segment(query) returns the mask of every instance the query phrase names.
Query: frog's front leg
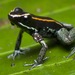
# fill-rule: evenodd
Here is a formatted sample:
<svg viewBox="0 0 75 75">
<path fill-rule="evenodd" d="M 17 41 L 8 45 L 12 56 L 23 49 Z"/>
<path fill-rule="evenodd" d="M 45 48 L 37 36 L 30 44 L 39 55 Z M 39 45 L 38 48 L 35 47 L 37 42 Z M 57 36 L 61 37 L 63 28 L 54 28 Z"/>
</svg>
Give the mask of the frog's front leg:
<svg viewBox="0 0 75 75">
<path fill-rule="evenodd" d="M 29 69 L 31 69 L 39 65 L 40 63 L 41 65 L 44 59 L 45 54 L 48 47 L 47 46 L 41 35 L 39 33 L 35 33 L 32 35 L 34 40 L 37 42 L 39 42 L 42 46 L 42 47 L 39 54 L 37 58 L 34 62 L 33 64 L 25 64 L 25 66 L 31 66 L 29 65 L 33 66 Z"/>
<path fill-rule="evenodd" d="M 73 43 L 74 41 L 75 43 L 75 28 L 72 28 L 69 32 L 67 29 L 63 28 L 60 29 L 60 30 L 56 32 L 57 38 L 63 43 L 69 45 Z M 75 47 L 71 49 L 73 50 L 71 52 L 67 57 L 68 58 L 75 53 Z"/>
<path fill-rule="evenodd" d="M 23 54 L 25 53 L 21 50 L 20 49 L 21 42 L 23 31 L 24 30 L 20 30 L 17 41 L 15 46 L 15 50 L 13 54 L 9 55 L 8 58 L 12 58 L 15 59 L 15 57 L 19 54 Z"/>
</svg>

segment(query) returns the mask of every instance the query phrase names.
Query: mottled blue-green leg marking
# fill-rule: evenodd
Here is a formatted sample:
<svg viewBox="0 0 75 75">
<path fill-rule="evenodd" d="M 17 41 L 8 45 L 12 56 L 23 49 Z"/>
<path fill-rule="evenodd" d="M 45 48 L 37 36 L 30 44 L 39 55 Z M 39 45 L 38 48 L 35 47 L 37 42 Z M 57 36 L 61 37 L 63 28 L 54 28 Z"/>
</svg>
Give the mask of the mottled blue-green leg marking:
<svg viewBox="0 0 75 75">
<path fill-rule="evenodd" d="M 71 30 L 73 27 L 73 25 L 71 24 L 69 24 L 61 22 L 65 27 Z"/>
<path fill-rule="evenodd" d="M 29 65 L 33 66 L 29 69 L 31 69 L 37 66 L 43 62 L 44 59 L 45 61 L 44 57 L 46 53 L 48 47 L 47 46 L 41 35 L 39 33 L 35 33 L 32 35 L 34 40 L 39 43 L 40 43 L 42 47 L 36 60 L 35 59 L 33 64 L 25 64 L 25 66 L 31 66 Z"/>
<path fill-rule="evenodd" d="M 67 29 L 64 28 L 60 29 L 60 30 L 56 32 L 57 38 L 63 43 L 68 45 L 72 44 L 75 40 L 75 28 L 72 28 L 69 32 Z M 75 48 L 73 48 L 72 52 L 71 52 L 67 58 L 68 58 L 75 53 Z"/>
</svg>

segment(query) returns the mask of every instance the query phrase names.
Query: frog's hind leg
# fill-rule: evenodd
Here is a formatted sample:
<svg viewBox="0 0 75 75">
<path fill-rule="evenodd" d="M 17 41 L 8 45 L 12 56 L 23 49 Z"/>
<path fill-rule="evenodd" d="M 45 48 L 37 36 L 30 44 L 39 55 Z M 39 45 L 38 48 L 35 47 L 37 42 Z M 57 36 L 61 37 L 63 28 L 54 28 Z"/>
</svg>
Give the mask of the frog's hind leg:
<svg viewBox="0 0 75 75">
<path fill-rule="evenodd" d="M 69 35 L 70 39 L 74 42 L 75 42 L 75 28 L 74 28 L 70 31 Z M 75 47 L 73 47 L 71 53 L 66 57 L 68 58 L 74 54 L 75 52 Z"/>
<path fill-rule="evenodd" d="M 75 47 L 71 49 L 73 50 L 71 52 L 67 57 L 67 58 L 71 57 L 75 52 Z"/>
<path fill-rule="evenodd" d="M 72 24 L 69 24 L 61 22 L 62 25 L 63 23 L 63 26 L 69 30 L 70 30 L 74 27 L 73 26 Z"/>
<path fill-rule="evenodd" d="M 69 31 L 65 28 L 61 28 L 60 30 L 56 32 L 56 35 L 58 39 L 59 40 L 63 43 L 69 45 L 73 43 L 74 41 L 75 43 L 75 28 L 73 28 Z M 69 54 L 67 58 L 68 58 L 75 53 L 75 48 L 72 48 L 72 50 L 70 54 Z"/>
</svg>

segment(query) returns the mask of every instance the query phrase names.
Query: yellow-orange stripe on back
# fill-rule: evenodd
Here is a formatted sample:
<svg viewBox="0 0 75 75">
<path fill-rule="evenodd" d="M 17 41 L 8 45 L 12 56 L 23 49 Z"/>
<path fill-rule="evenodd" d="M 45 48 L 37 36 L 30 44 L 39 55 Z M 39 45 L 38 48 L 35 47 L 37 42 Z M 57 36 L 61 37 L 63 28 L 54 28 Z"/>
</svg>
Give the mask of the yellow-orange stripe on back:
<svg viewBox="0 0 75 75">
<path fill-rule="evenodd" d="M 61 27 L 62 25 L 62 24 L 58 22 L 57 22 L 54 20 L 45 19 L 34 17 L 31 18 L 37 20 L 41 21 L 50 22 L 54 22 L 60 25 Z"/>
<path fill-rule="evenodd" d="M 43 18 L 32 17 L 32 19 L 33 19 L 41 21 L 52 22 L 56 22 L 54 20 L 42 19 Z"/>
</svg>

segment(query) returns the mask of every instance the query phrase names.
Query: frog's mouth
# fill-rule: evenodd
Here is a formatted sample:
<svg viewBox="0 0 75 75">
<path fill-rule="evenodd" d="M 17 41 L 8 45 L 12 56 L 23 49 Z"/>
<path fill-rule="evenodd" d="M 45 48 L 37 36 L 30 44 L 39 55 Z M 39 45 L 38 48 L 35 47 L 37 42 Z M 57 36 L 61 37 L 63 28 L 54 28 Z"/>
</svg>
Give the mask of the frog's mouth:
<svg viewBox="0 0 75 75">
<path fill-rule="evenodd" d="M 11 25 L 15 25 L 12 21 L 11 23 L 10 21 Z"/>
</svg>

